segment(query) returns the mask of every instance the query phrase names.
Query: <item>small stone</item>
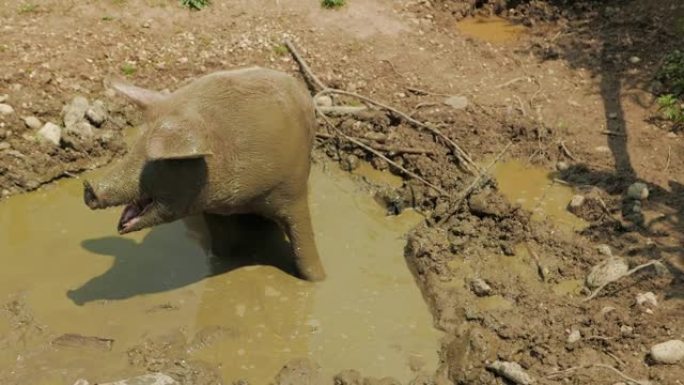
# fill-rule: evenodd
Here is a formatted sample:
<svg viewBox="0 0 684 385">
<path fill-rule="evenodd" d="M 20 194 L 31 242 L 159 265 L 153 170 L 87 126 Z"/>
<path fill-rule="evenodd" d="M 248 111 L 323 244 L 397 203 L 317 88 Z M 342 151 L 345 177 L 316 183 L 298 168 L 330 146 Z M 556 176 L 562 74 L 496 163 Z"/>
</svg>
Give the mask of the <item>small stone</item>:
<svg viewBox="0 0 684 385">
<path fill-rule="evenodd" d="M 84 379 L 79 379 L 72 385 L 90 385 L 89 381 L 88 381 Z"/>
<path fill-rule="evenodd" d="M 103 382 L 99 385 L 174 385 L 178 384 L 174 379 L 167 375 L 162 373 L 151 373 L 128 379 L 104 384 Z"/>
<path fill-rule="evenodd" d="M 462 96 L 452 96 L 444 100 L 445 104 L 450 106 L 455 109 L 465 109 L 468 105 L 468 100 L 466 97 Z"/>
<path fill-rule="evenodd" d="M 605 153 L 610 152 L 610 148 L 606 146 L 599 146 L 595 147 L 595 149 L 596 152 Z"/>
<path fill-rule="evenodd" d="M 619 257 L 612 257 L 594 266 L 586 279 L 586 284 L 590 289 L 594 289 L 606 284 L 614 281 L 625 275 L 630 268 L 624 259 Z"/>
<path fill-rule="evenodd" d="M 150 28 L 151 26 L 151 21 L 149 20 L 145 20 L 147 21 L 143 22 L 142 27 L 145 28 Z"/>
<path fill-rule="evenodd" d="M 8 104 L 0 103 L 0 115 L 8 115 L 14 113 L 14 108 Z"/>
<path fill-rule="evenodd" d="M 47 141 L 52 143 L 55 145 L 59 145 L 61 138 L 61 127 L 58 126 L 48 121 L 37 133 L 40 138 Z"/>
<path fill-rule="evenodd" d="M 632 56 L 629 58 L 629 62 L 632 64 L 638 64 L 641 60 L 642 59 L 637 56 Z"/>
<path fill-rule="evenodd" d="M 24 118 L 24 122 L 27 127 L 35 130 L 39 129 L 42 125 L 42 122 L 37 118 L 33 116 L 29 116 Z"/>
<path fill-rule="evenodd" d="M 94 126 L 99 127 L 103 124 L 107 117 L 107 112 L 104 106 L 104 103 L 100 101 L 95 101 L 89 109 L 85 112 L 85 116 Z"/>
<path fill-rule="evenodd" d="M 585 197 L 581 195 L 574 195 L 571 200 L 569 204 L 570 211 L 576 210 L 580 208 L 585 202 Z"/>
<path fill-rule="evenodd" d="M 89 108 L 89 103 L 87 99 L 82 96 L 77 96 L 67 105 L 62 109 L 62 113 L 64 126 L 67 130 L 74 131 L 76 125 L 84 120 L 86 112 Z"/>
<path fill-rule="evenodd" d="M 648 198 L 649 194 L 649 190 L 646 184 L 638 182 L 629 186 L 627 190 L 627 194 L 628 198 L 636 200 L 643 200 Z"/>
<path fill-rule="evenodd" d="M 650 358 L 657 364 L 675 364 L 684 359 L 684 341 L 678 340 L 670 340 L 665 342 L 654 345 L 650 350 Z"/>
<path fill-rule="evenodd" d="M 356 169 L 360 166 L 360 162 L 358 157 L 357 156 L 352 154 L 347 156 L 342 159 L 340 163 L 340 167 L 345 171 L 352 171 Z"/>
<path fill-rule="evenodd" d="M 7 94 L 0 94 L 0 103 L 4 103 L 9 99 L 9 95 Z"/>
<path fill-rule="evenodd" d="M 330 107 L 333 105 L 333 101 L 331 97 L 328 95 L 320 95 L 322 96 L 318 96 L 315 100 L 315 104 L 320 107 Z"/>
<path fill-rule="evenodd" d="M 658 261 L 653 264 L 653 266 L 655 271 L 657 275 L 662 276 L 666 276 L 671 274 L 670 270 L 663 263 L 659 261 Z"/>
<path fill-rule="evenodd" d="M 489 370 L 493 371 L 502 377 L 516 384 L 523 385 L 529 385 L 534 383 L 534 379 L 528 374 L 524 370 L 518 363 L 512 362 L 498 361 L 494 361 L 494 362 L 486 366 Z"/>
<path fill-rule="evenodd" d="M 622 336 L 627 336 L 625 337 L 631 336 L 633 335 L 634 329 L 633 327 L 625 325 L 622 325 L 620 328 L 620 332 Z"/>
<path fill-rule="evenodd" d="M 567 343 L 572 344 L 573 344 L 581 339 L 581 334 L 579 330 L 575 329 L 573 329 L 570 334 L 569 334 L 567 339 Z"/>
<path fill-rule="evenodd" d="M 474 294 L 480 297 L 487 296 L 491 295 L 492 289 L 488 283 L 484 280 L 480 278 L 476 278 L 470 281 L 470 287 Z"/>
<path fill-rule="evenodd" d="M 618 118 L 618 114 L 615 112 L 611 112 L 608 114 L 608 118 L 611 119 L 616 119 Z"/>
<path fill-rule="evenodd" d="M 2 151 L 10 149 L 11 147 L 10 143 L 6 142 L 0 142 L 0 151 Z"/>
<path fill-rule="evenodd" d="M 563 161 L 559 161 L 556 165 L 556 169 L 559 171 L 563 171 L 568 170 L 570 166 L 569 165 L 567 162 Z"/>
<path fill-rule="evenodd" d="M 334 376 L 334 385 L 363 385 L 363 378 L 359 372 L 355 370 L 351 369 L 349 370 L 345 370 Z"/>
<path fill-rule="evenodd" d="M 652 307 L 656 307 L 658 306 L 657 299 L 656 295 L 652 292 L 647 292 L 645 293 L 639 293 L 636 297 L 636 303 L 640 306 Z"/>
<path fill-rule="evenodd" d="M 605 244 L 601 244 L 596 247 L 597 251 L 601 254 L 605 256 L 611 257 L 612 255 L 611 247 Z"/>
<path fill-rule="evenodd" d="M 364 135 L 365 138 L 371 140 L 376 141 L 382 143 L 386 141 L 387 141 L 387 135 L 381 132 L 370 131 Z"/>
</svg>

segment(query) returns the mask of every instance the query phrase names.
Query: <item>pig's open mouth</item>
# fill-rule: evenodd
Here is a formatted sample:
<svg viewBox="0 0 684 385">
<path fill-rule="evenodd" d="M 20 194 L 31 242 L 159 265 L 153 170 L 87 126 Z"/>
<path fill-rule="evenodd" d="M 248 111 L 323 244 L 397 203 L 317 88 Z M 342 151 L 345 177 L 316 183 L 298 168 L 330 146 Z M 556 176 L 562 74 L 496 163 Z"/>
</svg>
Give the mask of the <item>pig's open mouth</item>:
<svg viewBox="0 0 684 385">
<path fill-rule="evenodd" d="M 118 231 L 123 234 L 130 231 L 133 226 L 140 221 L 143 216 L 147 213 L 154 204 L 154 200 L 151 198 L 140 198 L 125 206 L 118 224 Z"/>
</svg>

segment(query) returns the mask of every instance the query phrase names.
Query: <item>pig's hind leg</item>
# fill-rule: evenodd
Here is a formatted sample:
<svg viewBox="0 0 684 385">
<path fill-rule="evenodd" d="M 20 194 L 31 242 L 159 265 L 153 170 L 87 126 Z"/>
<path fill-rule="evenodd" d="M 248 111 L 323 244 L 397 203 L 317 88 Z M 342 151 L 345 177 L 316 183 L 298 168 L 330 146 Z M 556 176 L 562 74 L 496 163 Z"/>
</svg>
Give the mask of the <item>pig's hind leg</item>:
<svg viewBox="0 0 684 385">
<path fill-rule="evenodd" d="M 279 216 L 278 221 L 283 227 L 289 239 L 294 253 L 295 263 L 302 278 L 311 281 L 320 281 L 325 279 L 325 274 L 324 269 L 320 260 L 315 241 L 306 194 L 303 195 L 285 208 L 283 213 Z"/>
</svg>

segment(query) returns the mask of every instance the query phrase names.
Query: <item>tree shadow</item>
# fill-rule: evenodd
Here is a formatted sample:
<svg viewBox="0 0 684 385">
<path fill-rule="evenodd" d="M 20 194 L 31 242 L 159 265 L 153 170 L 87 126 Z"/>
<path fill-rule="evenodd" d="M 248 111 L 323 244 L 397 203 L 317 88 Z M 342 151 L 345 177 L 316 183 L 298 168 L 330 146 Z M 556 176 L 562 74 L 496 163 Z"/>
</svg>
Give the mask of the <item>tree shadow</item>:
<svg viewBox="0 0 684 385">
<path fill-rule="evenodd" d="M 297 276 L 293 252 L 281 229 L 272 221 L 253 215 L 240 215 L 230 216 L 207 215 L 188 219 L 185 223 L 179 221 L 153 228 L 140 243 L 125 237 L 107 237 L 82 241 L 82 247 L 93 253 L 114 257 L 113 265 L 103 274 L 91 279 L 78 288 L 67 292 L 67 296 L 78 305 L 100 300 L 121 300 L 140 295 L 168 291 L 189 285 L 208 277 L 226 273 L 245 266 L 256 265 L 268 265 L 273 266 L 291 275 Z"/>
<path fill-rule="evenodd" d="M 605 128 L 611 133 L 607 137 L 607 143 L 614 161 L 614 170 L 600 170 L 586 164 L 578 164 L 561 174 L 562 179 L 576 186 L 590 185 L 598 187 L 610 194 L 624 197 L 622 203 L 623 217 L 631 216 L 637 219 L 629 228 L 616 228 L 613 223 L 600 224 L 590 230 L 604 239 L 609 239 L 619 233 L 636 232 L 647 238 L 657 238 L 663 236 L 653 229 L 661 221 L 667 221 L 674 231 L 682 233 L 684 221 L 684 186 L 673 180 L 668 181 L 670 191 L 641 179 L 635 170 L 630 156 L 628 144 L 632 137 L 629 126 L 625 118 L 625 107 L 621 101 L 626 100 L 625 90 L 634 89 L 650 92 L 655 75 L 666 55 L 676 48 L 684 48 L 684 42 L 677 30 L 684 21 L 684 2 L 677 0 L 665 0 L 658 2 L 647 0 L 616 0 L 602 1 L 580 0 L 551 0 L 546 4 L 556 8 L 555 12 L 541 12 L 537 14 L 563 15 L 568 21 L 567 27 L 554 37 L 545 37 L 544 42 L 535 44 L 530 51 L 542 60 L 563 60 L 572 68 L 589 70 L 593 76 L 599 78 L 599 91 L 602 99 Z M 636 182 L 646 183 L 650 191 L 647 207 L 666 207 L 673 213 L 650 223 L 641 222 L 632 202 L 625 197 L 625 192 L 629 186 Z M 684 262 L 684 249 L 680 244 L 674 245 L 660 245 L 646 254 L 651 258 L 661 258 L 667 253 Z M 669 263 L 668 267 L 675 277 L 669 295 L 673 297 L 684 298 L 684 272 L 674 265 Z M 541 4 L 523 0 L 516 2 L 530 7 L 529 17 L 535 18 L 535 7 Z M 643 100 L 638 100 L 638 104 L 650 108 Z"/>
</svg>

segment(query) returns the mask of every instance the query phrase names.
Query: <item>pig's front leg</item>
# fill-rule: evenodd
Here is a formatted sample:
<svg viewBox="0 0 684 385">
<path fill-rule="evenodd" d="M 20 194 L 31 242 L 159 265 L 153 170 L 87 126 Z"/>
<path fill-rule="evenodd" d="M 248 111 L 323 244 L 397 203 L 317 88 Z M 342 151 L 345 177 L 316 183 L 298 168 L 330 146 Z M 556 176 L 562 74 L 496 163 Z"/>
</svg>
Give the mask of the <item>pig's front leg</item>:
<svg viewBox="0 0 684 385">
<path fill-rule="evenodd" d="M 301 198 L 289 205 L 279 217 L 278 220 L 287 234 L 293 249 L 295 258 L 295 263 L 302 278 L 311 281 L 320 281 L 324 280 L 326 275 L 318 254 L 315 242 L 306 194 L 304 194 Z"/>
</svg>

